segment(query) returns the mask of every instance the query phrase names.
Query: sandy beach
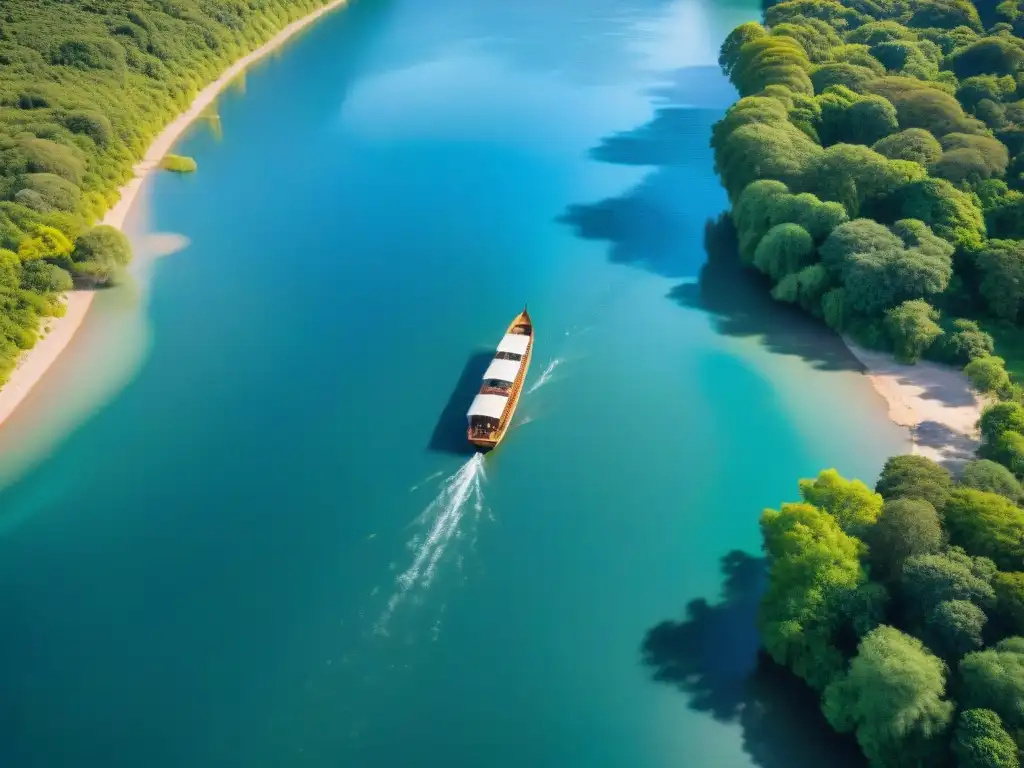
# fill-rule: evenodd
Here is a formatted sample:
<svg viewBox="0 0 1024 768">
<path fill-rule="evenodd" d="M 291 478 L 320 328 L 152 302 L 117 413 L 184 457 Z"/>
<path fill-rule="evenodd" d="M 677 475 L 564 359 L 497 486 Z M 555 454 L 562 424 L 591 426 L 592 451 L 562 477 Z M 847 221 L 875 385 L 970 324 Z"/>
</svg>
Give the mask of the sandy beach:
<svg viewBox="0 0 1024 768">
<path fill-rule="evenodd" d="M 913 453 L 926 456 L 953 469 L 974 457 L 979 441 L 976 425 L 985 403 L 971 389 L 967 378 L 960 370 L 924 361 L 911 365 L 901 364 L 887 354 L 861 348 L 847 339 L 846 344 L 865 368 L 865 373 L 876 390 L 888 403 L 889 416 L 895 423 L 910 428 L 913 445 Z"/>
<path fill-rule="evenodd" d="M 277 48 L 302 29 L 329 12 L 343 5 L 347 0 L 330 0 L 322 7 L 285 27 L 264 45 L 234 63 L 215 81 L 200 91 L 187 110 L 166 126 L 149 147 L 142 160 L 134 166 L 134 177 L 121 188 L 119 201 L 104 216 L 102 223 L 119 228 L 123 227 L 126 217 L 148 175 L 159 167 L 159 163 L 186 129 L 215 99 L 220 92 L 249 66 Z M 41 379 L 71 341 L 84 320 L 94 297 L 94 292 L 75 290 L 66 295 L 67 312 L 62 318 L 47 318 L 43 324 L 51 329 L 32 349 L 21 355 L 16 368 L 5 385 L 0 390 L 0 427 Z"/>
</svg>

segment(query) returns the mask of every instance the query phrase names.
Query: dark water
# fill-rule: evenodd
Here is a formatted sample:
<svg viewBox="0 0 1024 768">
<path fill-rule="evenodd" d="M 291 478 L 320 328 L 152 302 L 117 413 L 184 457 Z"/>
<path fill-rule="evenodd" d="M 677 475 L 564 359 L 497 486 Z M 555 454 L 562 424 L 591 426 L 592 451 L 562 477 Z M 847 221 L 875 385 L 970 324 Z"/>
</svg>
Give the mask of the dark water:
<svg viewBox="0 0 1024 768">
<path fill-rule="evenodd" d="M 773 768 L 843 763 L 841 750 L 777 671 L 757 667 L 753 616 L 763 576 L 756 519 L 763 507 L 795 496 L 795 479 L 829 465 L 870 479 L 904 440 L 844 351 L 766 301 L 760 290 L 717 268 L 698 281 L 706 222 L 725 207 L 707 147 L 709 127 L 735 95 L 714 66 L 719 42 L 733 26 L 758 14 L 756 0 L 603 0 L 551 3 L 355 0 L 248 75 L 219 105 L 223 135 L 200 125 L 176 150 L 197 157 L 199 174 L 159 177 L 133 215 L 134 236 L 144 253 L 149 232 L 180 232 L 191 245 L 144 268 L 137 285 L 103 295 L 76 345 L 0 438 L 0 615 L 0 763 L 13 766 L 761 766 Z M 536 355 L 516 425 L 501 448 L 480 461 L 464 451 L 461 423 L 483 358 L 526 301 L 538 326 Z"/>
</svg>

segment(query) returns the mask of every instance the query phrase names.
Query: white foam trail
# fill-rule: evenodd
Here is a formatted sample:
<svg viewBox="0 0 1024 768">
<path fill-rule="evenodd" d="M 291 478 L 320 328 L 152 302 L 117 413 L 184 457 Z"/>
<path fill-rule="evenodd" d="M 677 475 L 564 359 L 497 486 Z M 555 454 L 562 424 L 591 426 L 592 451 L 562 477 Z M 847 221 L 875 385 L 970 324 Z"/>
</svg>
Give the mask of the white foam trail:
<svg viewBox="0 0 1024 768">
<path fill-rule="evenodd" d="M 397 589 L 389 600 L 388 605 L 376 628 L 378 634 L 387 634 L 386 627 L 387 621 L 410 591 L 417 588 L 427 588 L 433 580 L 449 543 L 458 536 L 460 523 L 471 503 L 478 515 L 483 509 L 483 482 L 486 478 L 483 462 L 483 454 L 477 453 L 456 471 L 442 482 L 439 493 L 417 518 L 415 523 L 430 526 L 425 534 L 417 534 L 410 542 L 410 546 L 415 552 L 411 565 L 396 578 Z"/>
<path fill-rule="evenodd" d="M 409 491 L 413 492 L 420 488 L 423 485 L 441 476 L 443 473 L 441 470 L 432 474 L 419 483 L 416 484 L 410 487 Z"/>
<path fill-rule="evenodd" d="M 550 381 L 555 369 L 563 362 L 563 358 L 556 358 L 550 361 L 542 373 L 540 378 L 527 390 L 526 394 L 530 394 L 534 392 Z"/>
</svg>

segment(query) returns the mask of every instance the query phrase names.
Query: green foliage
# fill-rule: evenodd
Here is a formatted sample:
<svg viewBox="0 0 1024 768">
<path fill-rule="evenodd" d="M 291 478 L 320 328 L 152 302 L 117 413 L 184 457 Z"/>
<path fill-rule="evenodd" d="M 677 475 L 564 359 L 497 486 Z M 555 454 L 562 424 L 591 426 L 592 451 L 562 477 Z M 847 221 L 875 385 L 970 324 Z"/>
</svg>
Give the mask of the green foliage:
<svg viewBox="0 0 1024 768">
<path fill-rule="evenodd" d="M 921 498 L 898 498 L 884 503 L 876 524 L 865 531 L 864 539 L 868 547 L 872 576 L 887 582 L 898 580 L 907 559 L 914 556 L 939 552 L 946 541 L 938 513 L 931 504 Z"/>
<path fill-rule="evenodd" d="M 942 330 L 938 323 L 939 313 L 923 299 L 907 300 L 886 312 L 886 327 L 897 357 L 904 362 L 913 363 L 919 360 L 938 337 L 942 335 Z"/>
<path fill-rule="evenodd" d="M 964 486 L 981 491 L 998 494 L 1014 502 L 1018 502 L 1024 499 L 1024 489 L 1014 475 L 1005 467 L 993 461 L 986 459 L 980 459 L 968 463 L 964 468 L 961 478 L 961 482 Z"/>
<path fill-rule="evenodd" d="M 970 488 L 959 488 L 954 490 L 944 510 L 945 526 L 952 543 L 960 546 L 973 555 L 988 557 L 1001 569 L 1011 571 L 1024 570 L 1024 511 L 1017 507 L 1015 503 L 1000 495 Z"/>
<path fill-rule="evenodd" d="M 869 219 L 858 219 L 838 226 L 820 248 L 823 263 L 844 287 L 844 312 L 869 316 L 882 314 L 887 310 L 915 297 L 936 295 L 945 290 L 952 274 L 952 247 L 932 234 L 923 223 L 915 221 L 899 221 L 892 230 Z"/>
<path fill-rule="evenodd" d="M 985 300 L 988 309 L 994 316 L 1013 321 L 1017 319 L 1024 300 L 1024 242 L 1009 240 L 989 240 L 977 256 L 976 263 L 980 274 L 979 291 Z"/>
<path fill-rule="evenodd" d="M 1013 38 L 999 36 L 980 39 L 954 53 L 951 58 L 951 68 L 958 78 L 965 78 L 984 74 L 1001 75 L 1013 75 L 1024 60 L 1024 49 L 1019 41 Z"/>
<path fill-rule="evenodd" d="M 1010 378 L 1005 369 L 1005 362 L 1001 357 L 989 355 L 975 359 L 966 365 L 964 370 L 974 388 L 983 393 L 999 393 L 1006 390 L 1010 384 Z"/>
<path fill-rule="evenodd" d="M 762 602 L 759 623 L 766 650 L 778 663 L 786 665 L 813 687 L 821 691 L 845 666 L 844 654 L 836 647 L 837 636 L 852 623 L 864 631 L 876 622 L 882 608 L 877 600 L 857 601 L 858 591 L 865 587 L 865 576 L 859 561 L 860 542 L 842 531 L 836 519 L 816 506 L 804 504 L 783 504 L 779 511 L 766 510 L 760 520 L 769 566 L 768 585 Z M 856 615 L 851 617 L 845 608 L 851 605 L 859 606 Z"/>
<path fill-rule="evenodd" d="M 981 329 L 976 321 L 958 317 L 946 326 L 942 335 L 928 351 L 929 358 L 958 367 L 963 367 L 975 359 L 992 355 L 994 344 L 992 336 Z"/>
<path fill-rule="evenodd" d="M 1009 163 L 1009 154 L 1006 147 L 996 139 L 985 136 L 956 133 L 950 133 L 943 137 L 942 143 L 944 150 L 943 156 L 929 167 L 930 173 L 958 184 L 975 184 L 994 175 L 1004 174 Z"/>
<path fill-rule="evenodd" d="M 961 704 L 966 708 L 989 708 L 999 716 L 1010 734 L 1014 735 L 1019 747 L 1024 726 L 1024 670 L 1024 638 L 1015 637 L 1001 641 L 993 648 L 969 654 L 960 661 L 959 668 L 961 681 L 960 692 Z"/>
<path fill-rule="evenodd" d="M 910 128 L 888 136 L 878 141 L 872 148 L 877 152 L 890 159 L 911 161 L 926 166 L 934 162 L 940 158 L 943 152 L 942 147 L 938 140 L 927 131 L 921 128 Z"/>
<path fill-rule="evenodd" d="M 847 34 L 846 38 L 848 42 L 873 46 L 885 42 L 901 40 L 916 40 L 917 36 L 914 31 L 892 20 L 882 20 L 869 22 Z"/>
<path fill-rule="evenodd" d="M 1014 78 L 1008 75 L 1002 77 L 988 74 L 970 77 L 961 81 L 955 95 L 964 108 L 972 112 L 977 108 L 978 104 L 984 100 L 995 102 L 1002 102 L 1015 94 L 1017 87 Z"/>
<path fill-rule="evenodd" d="M 895 106 L 900 128 L 922 128 L 939 137 L 951 132 L 980 133 L 984 127 L 980 122 L 965 115 L 960 104 L 952 95 L 930 83 L 904 77 L 890 76 L 875 79 L 867 86 L 870 92 L 884 97 Z"/>
<path fill-rule="evenodd" d="M 889 626 L 880 626 L 862 640 L 848 670 L 825 689 L 822 708 L 832 726 L 842 732 L 853 732 L 866 757 L 872 765 L 935 765 L 944 747 L 944 738 L 953 715 L 955 705 L 946 699 L 945 664 L 927 650 L 920 641 Z"/>
<path fill-rule="evenodd" d="M 857 93 L 863 93 L 869 84 L 876 79 L 878 73 L 869 67 L 862 66 L 845 62 L 832 62 L 816 67 L 811 74 L 811 80 L 815 93 L 821 94 L 831 86 L 844 86 Z"/>
<path fill-rule="evenodd" d="M 811 18 L 820 20 L 825 22 L 835 29 L 853 28 L 869 20 L 868 16 L 832 0 L 788 0 L 767 8 L 765 15 L 765 20 L 770 27 L 800 18 Z"/>
<path fill-rule="evenodd" d="M 915 163 L 888 159 L 868 147 L 850 144 L 837 144 L 822 152 L 810 154 L 804 168 L 804 173 L 799 179 L 800 190 L 812 193 L 822 200 L 840 202 L 851 216 L 857 217 L 865 204 L 883 199 L 907 185 L 925 178 L 925 169 Z"/>
<path fill-rule="evenodd" d="M 901 589 L 910 615 L 924 618 L 942 602 L 954 600 L 968 601 L 981 607 L 990 606 L 994 601 L 994 591 L 990 583 L 996 569 L 991 562 L 982 558 L 971 558 L 961 550 L 954 548 L 945 553 L 915 555 L 906 559 L 901 574 Z"/>
<path fill-rule="evenodd" d="M 968 0 L 916 0 L 908 5 L 910 11 L 905 23 L 911 28 L 933 28 L 954 29 L 962 26 L 979 31 L 983 28 L 976 7 Z"/>
<path fill-rule="evenodd" d="M 996 713 L 987 709 L 971 709 L 961 712 L 956 728 L 953 749 L 959 768 L 1020 768 L 1016 745 L 1004 728 L 1002 722 Z"/>
<path fill-rule="evenodd" d="M 950 600 L 939 603 L 927 614 L 924 633 L 927 644 L 943 658 L 949 660 L 957 660 L 966 653 L 981 648 L 983 644 L 982 635 L 987 619 L 985 613 L 971 602 L 964 600 Z"/>
<path fill-rule="evenodd" d="M 985 225 L 982 213 L 972 198 L 943 179 L 928 178 L 924 180 L 910 183 L 900 189 L 894 199 L 901 216 L 920 220 L 926 224 L 940 237 L 956 246 L 969 250 L 979 250 L 985 234 Z"/>
<path fill-rule="evenodd" d="M 788 223 L 796 224 L 809 234 L 814 242 L 820 242 L 840 223 L 846 220 L 845 210 L 838 203 L 824 203 L 809 193 L 793 195 L 783 183 L 777 181 L 761 180 L 752 183 L 745 188 L 737 200 L 733 212 L 733 220 L 736 226 L 741 257 L 745 263 L 753 264 L 757 247 L 771 228 Z"/>
<path fill-rule="evenodd" d="M 875 489 L 885 499 L 912 498 L 923 499 L 941 512 L 945 506 L 953 487 L 952 475 L 946 469 L 928 458 L 917 455 L 903 455 L 892 457 L 885 462 Z"/>
<path fill-rule="evenodd" d="M 998 572 L 993 578 L 993 586 L 996 596 L 996 616 L 1003 624 L 1009 634 L 1024 635 L 1024 572 Z"/>
<path fill-rule="evenodd" d="M 768 36 L 768 32 L 759 24 L 755 22 L 747 22 L 736 27 L 724 40 L 721 47 L 718 62 L 725 75 L 730 76 L 739 59 L 741 48 L 747 43 Z"/>
<path fill-rule="evenodd" d="M 862 96 L 839 84 L 831 87 L 818 97 L 821 110 L 821 121 L 818 131 L 822 144 L 826 146 L 839 143 L 864 144 L 870 145 L 895 132 L 899 127 L 894 106 L 881 96 L 870 95 Z"/>
<path fill-rule="evenodd" d="M 830 60 L 834 48 L 842 45 L 842 40 L 832 27 L 820 20 L 811 18 L 804 18 L 798 21 L 786 22 L 772 27 L 771 34 L 777 36 L 787 36 L 796 40 L 804 50 L 812 62 L 821 62 Z"/>
<path fill-rule="evenodd" d="M 73 286 L 71 275 L 56 265 L 39 260 L 25 262 L 22 269 L 21 288 L 41 294 L 56 294 L 71 290 Z"/>
<path fill-rule="evenodd" d="M 112 264 L 126 261 L 120 250 L 112 260 L 87 260 L 68 246 L 116 201 L 119 187 L 131 177 L 133 167 L 157 133 L 189 104 L 193 96 L 235 60 L 258 47 L 293 20 L 320 7 L 324 0 L 254 0 L 250 2 L 176 0 L 36 2 L 6 2 L 0 17 L 0 250 L 0 385 L 6 380 L 19 351 L 34 344 L 42 315 L 63 311 L 52 295 L 67 286 L 67 270 L 91 281 L 109 280 Z M 9 285 L 15 272 L 19 284 Z"/>
<path fill-rule="evenodd" d="M 803 479 L 799 481 L 800 494 L 804 501 L 822 509 L 835 518 L 844 532 L 856 536 L 874 524 L 882 508 L 883 502 L 882 496 L 872 490 L 859 480 L 846 480 L 834 468 L 821 471 L 816 479 Z"/>
<path fill-rule="evenodd" d="M 792 38 L 783 36 L 771 36 L 753 38 L 741 46 L 734 65 L 729 74 L 730 79 L 742 95 L 755 95 L 770 85 L 781 85 L 796 93 L 813 94 L 813 87 L 808 76 L 810 62 L 801 44 Z"/>
<path fill-rule="evenodd" d="M 807 266 L 814 253 L 814 245 L 812 237 L 803 227 L 793 223 L 781 223 L 770 229 L 757 245 L 754 256 L 754 265 L 760 270 L 774 279 L 778 280 Z"/>
<path fill-rule="evenodd" d="M 162 169 L 178 173 L 189 173 L 197 171 L 196 161 L 191 157 L 168 154 L 161 160 L 160 165 Z"/>
</svg>

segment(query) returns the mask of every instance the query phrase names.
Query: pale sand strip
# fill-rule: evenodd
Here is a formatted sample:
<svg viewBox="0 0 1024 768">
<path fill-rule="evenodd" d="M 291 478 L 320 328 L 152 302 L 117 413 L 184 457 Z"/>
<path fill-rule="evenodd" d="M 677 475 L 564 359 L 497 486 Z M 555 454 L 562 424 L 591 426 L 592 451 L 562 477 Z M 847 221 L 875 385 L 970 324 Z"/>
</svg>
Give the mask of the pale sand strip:
<svg viewBox="0 0 1024 768">
<path fill-rule="evenodd" d="M 985 403 L 971 389 L 967 378 L 960 370 L 924 361 L 911 365 L 899 364 L 890 355 L 861 348 L 846 339 L 847 346 L 863 365 L 874 388 L 888 403 L 890 419 L 898 425 L 910 428 L 914 452 L 954 468 L 973 458 L 979 443 L 976 425 Z"/>
<path fill-rule="evenodd" d="M 343 5 L 347 0 L 331 0 L 320 8 L 287 26 L 264 45 L 235 62 L 215 81 L 203 89 L 196 97 L 187 110 L 166 126 L 149 147 L 142 160 L 134 166 L 134 178 L 120 188 L 120 200 L 105 215 L 102 223 L 119 228 L 123 227 L 125 219 L 145 180 L 185 130 L 214 100 L 223 89 L 249 66 L 278 47 L 299 31 L 329 12 Z M 45 324 L 51 327 L 50 333 L 42 338 L 32 349 L 22 354 L 8 381 L 0 390 L 0 426 L 5 421 L 36 385 L 70 342 L 81 325 L 94 297 L 94 292 L 75 290 L 66 295 L 67 311 L 63 317 L 46 319 Z"/>
</svg>

